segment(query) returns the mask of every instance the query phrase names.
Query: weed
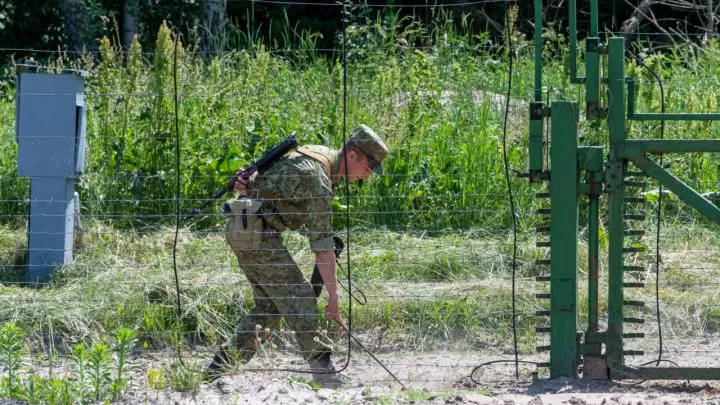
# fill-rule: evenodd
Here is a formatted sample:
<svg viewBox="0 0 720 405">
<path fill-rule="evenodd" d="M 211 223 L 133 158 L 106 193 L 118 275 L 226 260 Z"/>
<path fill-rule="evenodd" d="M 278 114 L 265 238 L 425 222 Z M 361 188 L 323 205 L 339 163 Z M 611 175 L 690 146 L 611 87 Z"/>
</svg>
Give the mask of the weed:
<svg viewBox="0 0 720 405">
<path fill-rule="evenodd" d="M 129 367 L 128 361 L 131 352 L 137 343 L 137 332 L 128 328 L 121 327 L 116 330 L 115 334 L 114 357 L 116 374 L 112 384 L 112 391 L 114 396 L 117 397 L 124 393 L 128 383 L 126 375 Z"/>
<path fill-rule="evenodd" d="M 91 381 L 88 377 L 89 372 L 88 365 L 90 355 L 88 346 L 84 343 L 79 343 L 73 347 L 71 352 L 70 359 L 76 380 L 76 393 L 81 403 L 90 398 L 88 396 L 91 392 Z"/>
<path fill-rule="evenodd" d="M 25 351 L 23 339 L 24 337 L 24 331 L 13 322 L 7 322 L 0 329 L 0 362 L 2 365 L 4 374 L 1 385 L 4 397 L 17 398 L 22 391 L 22 387 L 19 374 L 23 360 L 22 356 Z"/>
<path fill-rule="evenodd" d="M 313 381 L 306 378 L 298 377 L 292 377 L 288 380 L 292 383 L 301 385 L 313 390 L 317 390 L 323 387 L 321 384 Z"/>
<path fill-rule="evenodd" d="M 96 401 L 103 399 L 110 393 L 112 385 L 112 357 L 111 352 L 107 345 L 101 341 L 93 344 L 87 357 L 87 370 L 88 378 L 91 389 L 91 394 Z"/>
<path fill-rule="evenodd" d="M 202 383 L 203 375 L 201 363 L 189 363 L 183 364 L 176 361 L 171 363 L 168 369 L 166 369 L 167 377 L 172 387 L 181 392 L 186 392 L 194 394 L 198 392 Z"/>
<path fill-rule="evenodd" d="M 148 388 L 156 390 L 156 396 L 155 400 L 158 401 L 160 392 L 167 388 L 167 383 L 165 377 L 165 373 L 161 370 L 152 368 L 148 370 L 147 383 Z"/>
</svg>

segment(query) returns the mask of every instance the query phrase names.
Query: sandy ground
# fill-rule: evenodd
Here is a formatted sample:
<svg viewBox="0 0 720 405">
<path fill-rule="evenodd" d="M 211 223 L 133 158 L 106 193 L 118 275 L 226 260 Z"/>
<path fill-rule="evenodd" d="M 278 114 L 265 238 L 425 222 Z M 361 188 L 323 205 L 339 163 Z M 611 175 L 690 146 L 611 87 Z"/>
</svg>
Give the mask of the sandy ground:
<svg viewBox="0 0 720 405">
<path fill-rule="evenodd" d="M 474 367 L 486 361 L 497 360 L 497 356 L 481 356 L 470 352 L 388 353 L 375 355 L 405 384 L 405 390 L 368 355 L 354 351 L 342 375 L 349 377 L 350 383 L 338 389 L 314 388 L 306 382 L 311 379 L 305 374 L 278 370 L 282 368 L 303 368 L 304 364 L 291 354 L 255 358 L 243 368 L 226 376 L 211 384 L 204 384 L 195 396 L 168 390 L 158 391 L 147 389 L 146 384 L 139 380 L 134 381 L 135 388 L 120 403 L 179 404 L 318 404 L 322 403 L 341 404 L 495 404 L 504 405 L 527 404 L 535 405 L 546 404 L 613 404 L 634 405 L 657 404 L 720 404 L 720 383 L 710 382 L 656 381 L 623 381 L 619 382 L 554 379 L 533 376 L 534 366 L 520 366 L 520 379 L 515 379 L 514 366 L 502 364 L 489 367 L 475 374 L 476 383 L 469 378 Z M 543 359 L 524 357 L 524 360 L 538 361 Z M 338 359 L 336 365 L 343 365 L 343 359 Z M 141 369 L 152 366 L 146 363 Z"/>
</svg>

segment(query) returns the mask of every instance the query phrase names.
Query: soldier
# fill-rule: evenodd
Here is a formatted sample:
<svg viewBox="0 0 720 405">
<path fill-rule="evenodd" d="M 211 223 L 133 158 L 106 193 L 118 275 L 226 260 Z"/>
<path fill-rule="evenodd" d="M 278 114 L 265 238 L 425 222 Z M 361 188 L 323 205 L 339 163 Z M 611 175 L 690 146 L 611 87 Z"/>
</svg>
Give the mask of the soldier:
<svg viewBox="0 0 720 405">
<path fill-rule="evenodd" d="M 317 266 L 328 294 L 326 316 L 346 328 L 340 313 L 338 285 L 334 252 L 332 217 L 333 189 L 344 176 L 350 182 L 368 179 L 372 172 L 383 175 L 382 162 L 388 154 L 387 146 L 367 125 L 359 125 L 340 152 L 321 146 L 303 146 L 285 156 L 263 173 L 249 181 L 238 177 L 235 188 L 241 194 L 257 195 L 263 200 L 260 210 L 262 221 L 260 238 L 256 237 L 250 245 L 243 243 L 233 236 L 232 219 L 228 223 L 228 241 L 237 257 L 239 265 L 252 286 L 255 306 L 240 323 L 229 343 L 222 346 L 205 372 L 208 380 L 215 380 L 233 361 L 231 351 L 236 350 L 241 361 L 246 362 L 252 358 L 266 334 L 284 318 L 290 329 L 294 331 L 304 358 L 308 361 L 314 380 L 327 386 L 338 386 L 341 382 L 331 361 L 332 341 L 320 331 L 317 302 L 312 286 L 306 279 L 282 242 L 281 234 L 285 229 L 296 230 L 303 227 L 315 256 Z M 242 222 L 247 226 L 247 215 L 243 215 Z"/>
</svg>

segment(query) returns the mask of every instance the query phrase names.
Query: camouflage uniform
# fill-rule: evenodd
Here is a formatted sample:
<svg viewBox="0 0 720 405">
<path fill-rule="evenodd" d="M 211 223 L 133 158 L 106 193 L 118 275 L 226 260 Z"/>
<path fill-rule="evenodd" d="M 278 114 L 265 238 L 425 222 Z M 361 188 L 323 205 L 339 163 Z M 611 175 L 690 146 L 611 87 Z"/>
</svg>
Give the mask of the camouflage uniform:
<svg viewBox="0 0 720 405">
<path fill-rule="evenodd" d="M 291 152 L 260 174 L 248 188 L 248 194 L 259 193 L 263 198 L 262 213 L 265 223 L 259 249 L 233 249 L 240 266 L 253 288 L 255 306 L 238 326 L 230 342 L 233 348 L 239 350 L 243 360 L 249 360 L 258 348 L 262 334 L 255 328 L 258 324 L 262 330 L 275 328 L 283 317 L 290 329 L 294 331 L 304 358 L 309 361 L 332 352 L 332 341 L 319 330 L 319 318 L 316 298 L 312 286 L 306 279 L 282 242 L 281 234 L 285 229 L 300 230 L 309 238 L 311 248 L 314 252 L 334 249 L 332 221 L 332 207 L 333 189 L 338 178 L 332 176 L 338 172 L 340 155 L 339 151 L 321 146 L 306 146 L 306 153 Z M 367 126 L 362 125 L 355 130 L 349 141 L 368 156 L 368 162 L 373 171 L 382 174 L 381 162 L 387 155 L 388 151 L 381 139 Z M 307 156 L 308 151 L 313 153 L 316 157 Z M 318 153 L 325 159 L 317 159 Z"/>
<path fill-rule="evenodd" d="M 247 360 L 253 355 L 258 345 L 256 325 L 260 325 L 262 329 L 276 327 L 283 316 L 290 329 L 296 332 L 296 337 L 304 357 L 308 360 L 332 349 L 330 339 L 319 331 L 319 318 L 316 298 L 312 288 L 282 242 L 281 232 L 285 229 L 297 230 L 303 225 L 313 251 L 333 249 L 332 230 L 332 201 L 333 195 L 331 175 L 320 161 L 293 151 L 256 178 L 250 189 L 261 191 L 265 194 L 276 194 L 275 198 L 264 198 L 262 210 L 267 225 L 262 235 L 262 241 L 258 250 L 234 250 L 240 266 L 253 288 L 255 306 L 238 326 L 230 344 L 241 352 L 242 357 Z M 332 169 L 336 172 L 340 152 L 319 146 L 311 147 L 325 153 L 331 159 Z"/>
</svg>

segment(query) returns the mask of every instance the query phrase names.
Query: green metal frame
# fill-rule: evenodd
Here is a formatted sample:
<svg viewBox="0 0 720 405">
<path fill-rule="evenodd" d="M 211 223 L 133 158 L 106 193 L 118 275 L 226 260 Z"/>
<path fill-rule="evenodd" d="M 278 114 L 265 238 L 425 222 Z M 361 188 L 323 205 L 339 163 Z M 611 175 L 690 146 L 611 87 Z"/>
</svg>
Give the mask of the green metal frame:
<svg viewBox="0 0 720 405">
<path fill-rule="evenodd" d="M 554 125 L 551 130 L 551 141 L 553 146 L 550 151 L 554 178 L 550 184 L 551 208 L 551 277 L 551 291 L 563 291 L 563 294 L 551 294 L 551 315 L 550 319 L 551 337 L 551 356 L 551 369 L 561 376 L 571 376 L 570 370 L 577 369 L 576 323 L 577 317 L 577 276 L 576 272 L 577 254 L 578 208 L 577 129 L 575 125 Z M 577 104 L 564 101 L 557 101 L 552 103 L 552 122 L 574 122 L 577 118 Z"/>
<path fill-rule="evenodd" d="M 625 299 L 625 288 L 638 287 L 641 283 L 625 282 L 625 274 L 638 268 L 624 264 L 624 254 L 634 249 L 625 247 L 625 235 L 639 235 L 639 231 L 626 229 L 626 221 L 639 219 L 637 215 L 626 213 L 627 187 L 635 185 L 626 180 L 628 162 L 632 163 L 646 175 L 656 179 L 685 202 L 713 221 L 720 223 L 720 209 L 652 159 L 649 155 L 668 153 L 720 152 L 720 139 L 702 140 L 628 140 L 626 129 L 629 120 L 687 120 L 720 121 L 720 113 L 635 113 L 635 79 L 625 77 L 624 38 L 611 37 L 606 44 L 600 44 L 597 20 L 598 0 L 591 0 L 590 31 L 586 40 L 585 77 L 578 77 L 577 70 L 576 0 L 569 0 L 570 83 L 585 85 L 586 102 L 585 117 L 593 120 L 608 119 L 609 143 L 606 147 L 578 145 L 577 124 L 579 117 L 576 103 L 561 100 L 553 101 L 549 109 L 542 103 L 542 0 L 535 0 L 535 97 L 530 106 L 529 151 L 529 177 L 531 182 L 549 181 L 550 195 L 550 260 L 541 263 L 550 265 L 550 277 L 539 277 L 539 281 L 550 281 L 550 294 L 537 294 L 550 299 L 550 310 L 538 313 L 550 317 L 550 328 L 538 328 L 539 332 L 550 332 L 550 350 L 550 377 L 577 377 L 580 362 L 602 364 L 606 369 L 606 376 L 614 378 L 676 379 L 720 379 L 720 368 L 648 367 L 632 367 L 625 364 L 625 356 L 641 353 L 625 350 L 625 339 L 643 337 L 643 333 L 624 333 L 625 323 L 641 323 L 642 319 L 627 316 L 626 308 L 642 306 L 641 302 Z M 588 198 L 588 328 L 582 332 L 577 332 L 577 277 L 578 203 L 581 198 Z M 599 214 L 602 195 L 607 203 L 608 266 L 608 288 L 607 331 L 599 331 Z M 546 116 L 551 120 L 551 144 L 549 162 L 544 162 L 542 127 Z M 608 106 L 602 107 L 600 97 L 600 84 L 607 84 Z M 607 78 L 600 75 L 600 57 L 607 57 Z"/>
</svg>

